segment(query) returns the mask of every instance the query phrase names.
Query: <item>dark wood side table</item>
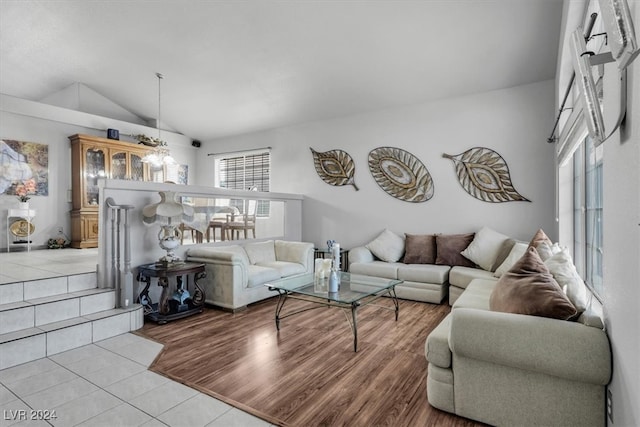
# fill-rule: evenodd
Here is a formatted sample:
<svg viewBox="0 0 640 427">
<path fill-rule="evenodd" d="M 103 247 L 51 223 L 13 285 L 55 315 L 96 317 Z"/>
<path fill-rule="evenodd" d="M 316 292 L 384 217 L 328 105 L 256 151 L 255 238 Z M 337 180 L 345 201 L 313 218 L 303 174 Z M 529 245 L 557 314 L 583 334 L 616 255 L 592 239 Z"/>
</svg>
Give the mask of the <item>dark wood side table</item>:
<svg viewBox="0 0 640 427">
<path fill-rule="evenodd" d="M 166 266 L 160 263 L 153 263 L 139 266 L 137 280 L 146 284 L 144 288 L 140 293 L 136 301 L 144 307 L 145 318 L 160 324 L 202 312 L 204 308 L 205 294 L 204 290 L 199 286 L 198 281 L 206 276 L 205 265 L 201 263 L 181 262 Z M 158 278 L 158 283 L 163 289 L 158 303 L 153 303 L 149 295 L 149 289 L 151 282 L 151 278 Z M 193 289 L 189 292 L 189 275 L 193 276 Z M 184 299 L 185 291 L 191 293 Z M 175 281 L 175 287 L 170 283 Z"/>
<path fill-rule="evenodd" d="M 340 257 L 341 271 L 346 272 L 348 271 L 349 264 L 348 260 L 348 256 L 349 250 L 341 248 L 340 253 Z M 332 253 L 326 248 L 314 248 L 314 258 L 319 258 L 323 259 L 332 258 Z"/>
</svg>

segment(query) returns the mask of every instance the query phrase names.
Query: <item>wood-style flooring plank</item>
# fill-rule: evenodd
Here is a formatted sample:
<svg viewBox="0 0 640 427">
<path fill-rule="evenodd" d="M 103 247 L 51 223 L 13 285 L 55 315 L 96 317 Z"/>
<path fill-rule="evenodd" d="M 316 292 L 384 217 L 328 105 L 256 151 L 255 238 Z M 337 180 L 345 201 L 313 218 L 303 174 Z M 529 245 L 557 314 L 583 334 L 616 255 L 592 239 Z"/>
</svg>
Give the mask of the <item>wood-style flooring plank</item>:
<svg viewBox="0 0 640 427">
<path fill-rule="evenodd" d="M 162 325 L 146 323 L 138 333 L 166 345 L 151 369 L 279 425 L 290 426 L 483 426 L 478 423 L 432 408 L 426 398 L 427 363 L 424 356 L 424 345 L 426 337 L 450 311 L 448 306 L 400 300 L 399 321 L 395 321 L 393 311 L 375 306 L 365 306 L 358 311 L 358 352 L 353 352 L 353 334 L 342 310 L 322 307 L 283 319 L 277 332 L 274 319 L 276 299 L 269 299 L 250 306 L 247 310 L 235 313 L 208 308 L 201 314 Z M 310 304 L 302 301 L 288 300 L 283 313 L 306 307 Z M 382 297 L 376 304 L 392 309 L 392 301 Z"/>
</svg>

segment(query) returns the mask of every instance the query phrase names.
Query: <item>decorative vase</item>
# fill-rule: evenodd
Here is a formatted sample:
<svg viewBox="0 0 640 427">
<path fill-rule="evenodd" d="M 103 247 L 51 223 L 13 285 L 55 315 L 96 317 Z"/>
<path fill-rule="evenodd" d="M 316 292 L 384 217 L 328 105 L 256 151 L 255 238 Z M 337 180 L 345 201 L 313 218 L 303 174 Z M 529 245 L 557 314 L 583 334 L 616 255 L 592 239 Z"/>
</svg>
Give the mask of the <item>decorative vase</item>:
<svg viewBox="0 0 640 427">
<path fill-rule="evenodd" d="M 175 226 L 169 225 L 163 225 L 160 230 L 158 234 L 159 243 L 160 247 L 168 253 L 163 257 L 162 256 L 161 261 L 169 263 L 176 261 L 179 261 L 179 259 L 174 253 L 174 249 L 180 246 L 181 233 Z"/>
<path fill-rule="evenodd" d="M 26 202 L 19 202 L 19 209 L 24 210 L 29 210 L 29 203 L 28 201 Z"/>
</svg>

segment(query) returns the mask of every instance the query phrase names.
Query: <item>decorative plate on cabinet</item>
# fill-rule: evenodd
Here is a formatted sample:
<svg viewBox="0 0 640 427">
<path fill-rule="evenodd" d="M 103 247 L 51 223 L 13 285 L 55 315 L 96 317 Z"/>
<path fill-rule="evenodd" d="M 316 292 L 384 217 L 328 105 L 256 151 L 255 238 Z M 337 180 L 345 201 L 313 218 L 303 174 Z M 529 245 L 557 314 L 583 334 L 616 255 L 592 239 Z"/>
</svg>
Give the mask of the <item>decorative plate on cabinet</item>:
<svg viewBox="0 0 640 427">
<path fill-rule="evenodd" d="M 24 219 L 20 219 L 15 221 L 11 224 L 9 229 L 12 234 L 17 237 L 26 237 L 33 234 L 35 230 L 34 224 Z"/>
</svg>

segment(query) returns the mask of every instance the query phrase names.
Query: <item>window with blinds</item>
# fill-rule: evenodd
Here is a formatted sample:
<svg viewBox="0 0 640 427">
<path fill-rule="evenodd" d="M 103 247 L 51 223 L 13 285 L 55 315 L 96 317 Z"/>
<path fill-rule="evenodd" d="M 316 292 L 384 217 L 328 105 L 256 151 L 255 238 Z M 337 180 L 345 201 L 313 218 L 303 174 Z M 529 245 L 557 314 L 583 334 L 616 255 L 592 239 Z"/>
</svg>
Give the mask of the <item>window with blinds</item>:
<svg viewBox="0 0 640 427">
<path fill-rule="evenodd" d="M 262 151 L 248 154 L 228 154 L 216 160 L 217 179 L 217 186 L 224 188 L 247 190 L 255 187 L 260 192 L 266 192 L 270 191 L 270 151 Z M 257 216 L 261 217 L 265 217 L 269 215 L 269 202 L 264 200 L 259 200 L 257 204 L 256 211 Z M 243 200 L 239 199 L 233 199 L 230 204 L 237 207 L 240 211 L 244 212 Z"/>
</svg>

